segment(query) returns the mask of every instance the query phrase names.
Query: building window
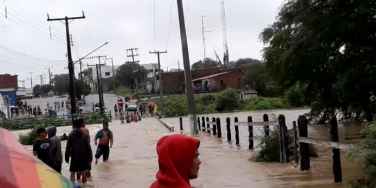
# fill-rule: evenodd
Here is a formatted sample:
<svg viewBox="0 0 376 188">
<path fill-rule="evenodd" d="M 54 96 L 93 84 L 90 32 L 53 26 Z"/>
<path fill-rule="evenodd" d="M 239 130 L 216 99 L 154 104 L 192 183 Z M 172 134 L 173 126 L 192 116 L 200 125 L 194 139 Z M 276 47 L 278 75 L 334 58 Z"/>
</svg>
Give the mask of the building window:
<svg viewBox="0 0 376 188">
<path fill-rule="evenodd" d="M 225 85 L 224 84 L 224 81 L 222 79 L 221 81 L 221 86 Z"/>
<path fill-rule="evenodd" d="M 105 76 L 110 76 L 110 72 L 105 72 Z"/>
</svg>

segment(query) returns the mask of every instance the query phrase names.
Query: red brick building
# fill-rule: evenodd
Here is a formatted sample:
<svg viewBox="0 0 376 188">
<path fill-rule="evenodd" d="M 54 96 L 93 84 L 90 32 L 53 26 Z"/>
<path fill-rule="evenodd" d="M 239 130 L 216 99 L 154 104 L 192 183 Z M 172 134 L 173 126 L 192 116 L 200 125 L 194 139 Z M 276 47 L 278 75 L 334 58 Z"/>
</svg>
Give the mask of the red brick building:
<svg viewBox="0 0 376 188">
<path fill-rule="evenodd" d="M 16 92 L 18 89 L 18 75 L 2 74 L 0 76 L 0 89 L 14 89 Z"/>
<path fill-rule="evenodd" d="M 219 68 L 210 68 L 206 69 L 197 69 L 191 71 L 192 75 L 192 80 L 197 83 L 205 77 L 209 77 L 211 81 L 211 86 L 217 90 L 222 90 L 223 86 L 219 85 L 222 83 L 227 87 L 238 88 L 239 86 L 239 82 L 244 73 L 246 69 L 244 68 L 221 69 Z M 185 81 L 184 70 L 179 72 L 172 72 L 162 73 L 162 81 L 163 87 L 165 92 L 170 93 L 174 93 L 182 91 L 185 86 Z"/>
</svg>

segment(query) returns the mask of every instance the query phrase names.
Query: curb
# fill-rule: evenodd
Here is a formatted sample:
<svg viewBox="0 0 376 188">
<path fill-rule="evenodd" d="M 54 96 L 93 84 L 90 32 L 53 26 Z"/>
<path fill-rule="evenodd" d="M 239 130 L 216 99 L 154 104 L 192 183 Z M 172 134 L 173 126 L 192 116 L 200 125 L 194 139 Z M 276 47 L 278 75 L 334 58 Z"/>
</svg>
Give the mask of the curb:
<svg viewBox="0 0 376 188">
<path fill-rule="evenodd" d="M 160 123 L 166 127 L 170 132 L 174 132 L 174 126 L 173 126 L 166 122 L 161 119 L 158 119 Z"/>
</svg>

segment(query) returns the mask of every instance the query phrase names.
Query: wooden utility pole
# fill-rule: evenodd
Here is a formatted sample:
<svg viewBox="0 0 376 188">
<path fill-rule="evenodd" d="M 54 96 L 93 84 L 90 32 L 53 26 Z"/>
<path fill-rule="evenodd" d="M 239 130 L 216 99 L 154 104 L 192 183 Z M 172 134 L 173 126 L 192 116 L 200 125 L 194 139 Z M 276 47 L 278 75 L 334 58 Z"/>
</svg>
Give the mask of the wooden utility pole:
<svg viewBox="0 0 376 188">
<path fill-rule="evenodd" d="M 32 76 L 33 72 L 28 72 L 30 73 L 31 85 L 31 89 L 33 89 L 33 81 Z"/>
<path fill-rule="evenodd" d="M 103 96 L 102 78 L 101 66 L 106 64 L 101 64 L 101 58 L 106 58 L 106 56 L 99 56 L 101 55 L 97 56 L 90 57 L 91 59 L 96 58 L 98 58 L 99 62 L 100 63 L 96 64 L 97 77 L 98 81 L 97 84 L 98 82 L 98 89 L 100 108 L 100 112 L 101 114 L 105 113 L 103 111 L 104 105 L 105 107 Z"/>
<path fill-rule="evenodd" d="M 65 21 L 66 31 L 67 50 L 68 62 L 69 75 L 70 83 L 71 109 L 72 125 L 74 125 L 74 120 L 75 122 L 77 113 L 76 115 L 77 110 L 76 103 L 75 89 L 74 80 L 74 66 L 72 58 L 71 47 L 71 43 L 69 31 L 69 20 L 84 19 L 85 19 L 85 16 L 83 11 L 81 17 L 70 17 L 66 16 L 63 18 L 58 18 L 50 19 L 48 13 L 47 16 L 48 17 L 47 21 Z"/>
<path fill-rule="evenodd" d="M 186 31 L 183 6 L 182 0 L 177 0 L 178 13 L 179 17 L 180 33 L 181 36 L 182 50 L 184 67 L 185 77 L 186 92 L 187 96 L 188 108 L 188 112 L 190 120 L 190 130 L 192 135 L 194 135 L 198 134 L 198 128 L 196 120 L 195 106 L 194 101 L 194 95 L 192 86 L 192 82 L 190 66 L 189 53 L 188 48 Z"/>
<path fill-rule="evenodd" d="M 40 82 L 41 82 L 40 84 L 42 87 L 43 83 L 43 75 L 39 75 L 40 77 Z"/>
<path fill-rule="evenodd" d="M 167 53 L 167 51 L 155 51 L 153 52 L 148 52 L 151 54 L 157 54 L 158 60 L 159 77 L 159 82 L 160 98 L 161 107 L 160 109 L 162 110 L 160 110 L 163 115 L 163 108 L 163 94 L 162 79 L 162 72 L 160 62 L 160 54 Z"/>
<path fill-rule="evenodd" d="M 52 85 L 51 74 L 51 73 L 50 69 L 54 67 L 45 67 L 45 69 L 48 69 L 49 80 L 49 84 Z"/>
<path fill-rule="evenodd" d="M 132 59 L 132 61 L 127 61 L 127 63 L 131 63 L 134 64 L 139 63 L 138 59 L 137 61 L 135 61 L 135 57 L 138 56 L 138 48 L 131 48 L 126 50 L 127 52 L 127 57 L 131 57 Z M 134 81 L 136 84 L 136 89 L 137 99 L 139 98 L 138 85 L 138 81 L 137 74 L 134 79 Z M 133 70 L 133 72 L 137 72 L 139 70 Z"/>
<path fill-rule="evenodd" d="M 113 62 L 113 58 L 107 58 L 104 60 L 111 60 L 112 70 L 113 84 L 113 92 L 115 95 L 115 75 Z"/>
</svg>

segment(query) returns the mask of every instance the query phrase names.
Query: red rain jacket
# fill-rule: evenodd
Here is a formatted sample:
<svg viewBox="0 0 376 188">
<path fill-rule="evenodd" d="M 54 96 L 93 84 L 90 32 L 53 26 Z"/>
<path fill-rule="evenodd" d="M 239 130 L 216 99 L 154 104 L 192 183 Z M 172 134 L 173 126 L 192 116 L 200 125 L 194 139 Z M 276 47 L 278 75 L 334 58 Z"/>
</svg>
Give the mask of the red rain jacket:
<svg viewBox="0 0 376 188">
<path fill-rule="evenodd" d="M 195 157 L 196 151 L 199 146 L 200 141 L 196 139 L 183 135 L 172 135 L 170 136 L 165 136 L 160 139 L 157 144 L 157 150 L 159 166 L 159 170 L 156 176 L 157 180 L 149 188 L 192 188 L 189 181 L 191 174 L 191 168 Z"/>
</svg>

